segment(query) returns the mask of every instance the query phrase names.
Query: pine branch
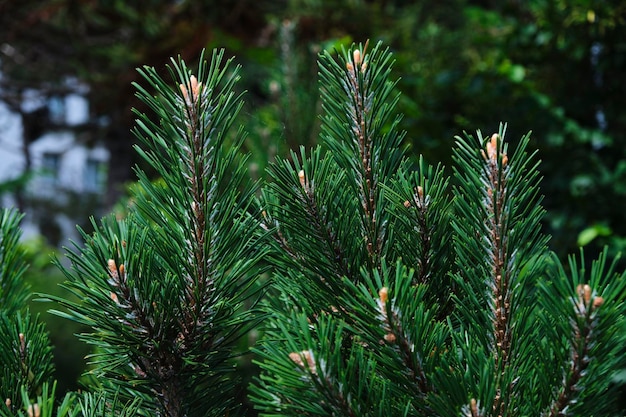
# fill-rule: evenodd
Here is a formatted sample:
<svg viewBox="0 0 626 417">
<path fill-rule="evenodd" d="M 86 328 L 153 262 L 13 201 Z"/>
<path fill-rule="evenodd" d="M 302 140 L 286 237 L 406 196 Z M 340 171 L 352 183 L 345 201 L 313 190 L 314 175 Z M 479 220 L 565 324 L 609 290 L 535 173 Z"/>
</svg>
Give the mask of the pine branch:
<svg viewBox="0 0 626 417">
<path fill-rule="evenodd" d="M 24 281 L 24 273 L 27 267 L 24 259 L 25 253 L 19 242 L 21 235 L 19 223 L 23 216 L 13 209 L 2 209 L 0 213 L 0 397 L 5 404 L 0 406 L 0 415 L 14 414 L 27 403 L 28 399 L 36 397 L 52 378 L 54 367 L 52 360 L 52 347 L 44 325 L 37 316 L 32 316 L 26 304 L 30 296 L 29 287 Z"/>
<path fill-rule="evenodd" d="M 375 256 L 379 268 L 381 261 L 392 248 L 390 244 L 383 245 L 383 235 L 388 223 L 387 203 L 377 183 L 395 174 L 402 152 L 392 147 L 402 138 L 393 131 L 397 120 L 386 130 L 394 99 L 389 106 L 381 101 L 390 97 L 393 86 L 387 79 L 390 63 L 389 54 L 378 47 L 364 57 L 359 50 L 345 57 L 342 65 L 329 55 L 322 56 L 321 69 L 324 102 L 328 112 L 337 111 L 325 117 L 324 128 L 328 135 L 325 141 L 331 152 L 324 157 L 318 148 L 307 158 L 303 152 L 300 159 L 293 155 L 294 164 L 280 161 L 271 167 L 270 174 L 273 181 L 265 191 L 266 208 L 264 213 L 267 229 L 276 228 L 275 238 L 278 248 L 289 256 L 280 262 L 285 269 L 304 268 L 303 277 L 322 294 L 321 299 L 328 301 L 317 310 L 328 309 L 334 295 L 342 291 L 341 277 L 346 276 L 356 282 L 360 279 L 360 270 L 364 263 L 371 263 Z M 349 132 L 343 143 L 340 136 L 330 133 Z M 344 129 L 344 125 L 354 125 L 351 132 Z M 354 70 L 354 58 L 358 69 Z"/>
<path fill-rule="evenodd" d="M 81 337 L 99 348 L 91 358 L 95 373 L 105 381 L 102 388 L 113 391 L 116 387 L 125 387 L 120 393 L 125 400 L 142 396 L 145 408 L 169 416 L 190 415 L 223 415 L 236 409 L 231 391 L 235 384 L 233 360 L 238 341 L 259 319 L 253 308 L 263 287 L 254 281 L 263 271 L 260 262 L 266 252 L 258 220 L 252 217 L 254 189 L 247 181 L 244 162 L 237 154 L 244 136 L 241 131 L 232 139 L 229 132 L 242 102 L 233 90 L 238 74 L 223 62 L 223 52 L 214 52 L 210 63 L 201 60 L 196 78 L 181 60 L 171 62 L 170 73 L 177 86 L 173 88 L 150 67 L 139 70 L 156 94 L 136 84 L 138 95 L 155 114 L 156 118 L 139 113 L 135 133 L 145 145 L 137 150 L 162 178 L 161 182 L 151 182 L 143 171 L 137 170 L 139 185 L 134 191 L 134 205 L 127 220 L 105 220 L 92 236 L 83 235 L 86 245 L 68 253 L 74 269 L 65 271 L 68 280 L 65 286 L 83 299 L 82 303 L 57 300 L 70 311 L 58 314 L 90 326 L 94 331 Z"/>
<path fill-rule="evenodd" d="M 21 234 L 19 227 L 19 223 L 23 216 L 14 210 L 6 209 L 2 209 L 0 213 L 0 308 L 9 315 L 15 314 L 18 311 L 23 310 L 29 297 L 29 288 L 23 279 L 23 275 L 26 269 L 23 250 L 19 248 L 19 241 Z"/>
<path fill-rule="evenodd" d="M 438 390 L 432 379 L 432 372 L 442 365 L 441 359 L 446 350 L 445 346 L 450 336 L 445 323 L 437 321 L 438 307 L 428 302 L 429 287 L 425 285 L 414 285 L 413 270 L 408 270 L 399 263 L 392 269 L 383 264 L 382 275 L 375 271 L 370 275 L 364 275 L 364 284 L 359 288 L 353 288 L 352 293 L 370 294 L 378 287 L 377 295 L 372 306 L 359 308 L 353 307 L 358 320 L 355 326 L 358 334 L 368 341 L 368 347 L 378 362 L 380 374 L 388 380 L 391 386 L 398 387 L 407 394 L 413 411 L 428 415 L 434 413 L 428 402 L 428 397 Z M 355 296 L 351 301 L 351 306 L 362 302 L 361 297 Z M 375 312 L 376 323 L 370 323 L 371 309 Z M 371 332 L 374 326 L 383 332 Z"/>
<path fill-rule="evenodd" d="M 391 212 L 392 216 L 388 228 L 393 231 L 394 251 L 397 257 L 401 257 L 404 264 L 415 269 L 413 284 L 427 284 L 428 292 L 428 305 L 438 305 L 440 309 L 439 319 L 444 319 L 450 313 L 451 307 L 450 295 L 454 290 L 450 277 L 454 267 L 453 256 L 449 243 L 453 238 L 450 225 L 451 207 L 451 200 L 449 196 L 448 179 L 445 175 L 441 166 L 435 168 L 426 164 L 423 158 L 420 158 L 415 168 L 407 160 L 398 173 L 398 178 L 391 181 L 391 186 L 384 188 L 386 198 L 392 203 Z"/>
<path fill-rule="evenodd" d="M 544 295 L 541 299 L 541 303 L 547 314 L 552 318 L 559 314 L 562 324 L 558 329 L 563 342 L 563 354 L 560 369 L 562 374 L 551 402 L 541 414 L 545 416 L 593 415 L 608 415 L 614 406 L 616 387 L 611 385 L 610 379 L 605 376 L 616 369 L 622 369 L 626 362 L 620 352 L 626 337 L 621 330 L 626 322 L 621 311 L 626 301 L 626 273 L 615 274 L 616 259 L 609 263 L 606 249 L 592 265 L 591 270 L 587 273 L 582 252 L 580 262 L 571 256 L 568 273 L 559 263 L 552 272 L 551 285 L 541 285 Z M 568 314 L 563 316 L 564 311 Z"/>
<path fill-rule="evenodd" d="M 508 246 L 507 223 L 510 221 L 505 210 L 505 203 L 508 198 L 508 186 L 507 169 L 508 157 L 499 136 L 494 134 L 487 143 L 486 152 L 480 151 L 486 163 L 485 189 L 487 196 L 485 208 L 489 241 L 487 245 L 491 251 L 491 259 L 489 263 L 492 269 L 493 284 L 492 309 L 495 343 L 498 349 L 494 349 L 496 357 L 496 368 L 501 369 L 507 366 L 511 340 L 511 323 L 511 297 L 512 271 L 506 268 L 505 264 L 512 255 L 511 250 Z M 497 414 L 501 414 L 499 399 L 495 402 L 498 410 Z"/>
<path fill-rule="evenodd" d="M 390 99 L 395 83 L 388 81 L 391 68 L 391 56 L 378 45 L 367 55 L 367 42 L 363 49 L 353 49 L 349 57 L 344 50 L 344 58 L 338 62 L 329 53 L 320 56 L 320 68 L 321 92 L 325 114 L 323 118 L 322 138 L 339 165 L 352 173 L 347 186 L 352 187 L 359 199 L 360 229 L 364 243 L 369 268 L 378 267 L 387 250 L 386 237 L 386 209 L 380 185 L 386 182 L 398 171 L 403 155 L 401 144 L 403 135 L 396 130 L 400 118 L 392 119 L 392 110 L 399 97 Z"/>
<path fill-rule="evenodd" d="M 305 415 L 309 416 L 350 415 L 356 416 L 381 415 L 385 412 L 398 416 L 400 407 L 389 395 L 389 390 L 375 373 L 375 363 L 359 343 L 352 347 L 346 347 L 342 333 L 349 330 L 331 315 L 320 316 L 313 332 L 305 315 L 291 313 L 289 322 L 296 326 L 289 328 L 278 328 L 269 332 L 270 338 L 279 337 L 282 342 L 269 344 L 259 353 L 265 360 L 259 364 L 266 372 L 262 374 L 260 384 L 253 388 L 253 398 L 258 407 L 268 415 Z M 273 378 L 271 374 L 280 374 L 280 379 Z M 310 347 L 303 349 L 299 342 Z M 275 323 L 285 323 L 281 320 Z"/>
<path fill-rule="evenodd" d="M 310 402 L 326 404 L 327 413 L 365 415 L 375 409 L 379 412 L 403 409 L 410 401 L 403 397 L 403 407 L 395 400 L 381 404 L 373 402 L 379 397 L 366 398 L 359 394 L 361 404 L 357 406 L 354 389 L 356 382 L 346 383 L 341 379 L 353 375 L 369 375 L 377 381 L 389 384 L 377 374 L 390 374 L 396 369 L 405 369 L 402 360 L 392 363 L 389 369 L 373 371 L 361 352 L 376 356 L 374 347 L 383 341 L 379 319 L 380 311 L 370 292 L 358 291 L 359 298 L 351 298 L 355 286 L 363 282 L 363 269 L 381 269 L 386 255 L 395 256 L 392 241 L 385 238 L 392 202 L 384 197 L 382 182 L 395 176 L 403 154 L 397 145 L 402 135 L 395 133 L 396 120 L 389 123 L 393 102 L 387 103 L 394 85 L 387 80 L 390 63 L 389 54 L 378 47 L 363 57 L 360 51 L 347 53 L 337 61 L 328 54 L 322 56 L 320 66 L 324 104 L 326 111 L 323 122 L 324 138 L 328 150 L 324 155 L 318 147 L 310 155 L 292 156 L 292 162 L 279 161 L 269 169 L 272 181 L 265 190 L 265 228 L 275 231 L 275 285 L 284 294 L 280 302 L 271 302 L 268 307 L 281 330 L 296 324 L 290 315 L 276 314 L 276 311 L 297 311 L 311 327 L 310 339 L 298 334 L 289 337 L 277 329 L 268 329 L 268 340 L 264 343 L 263 382 L 257 389 L 257 399 L 267 412 L 292 413 L 281 407 L 287 404 L 299 413 L 303 412 L 293 395 L 301 395 L 300 383 L 290 378 L 277 386 L 272 376 L 284 372 L 280 359 L 265 353 L 273 350 L 272 338 L 286 337 L 293 346 L 283 357 L 293 353 L 310 351 L 330 365 L 324 369 L 327 373 L 317 372 Z M 326 334 L 322 327 L 330 320 L 336 321 L 343 332 Z M 326 346 L 327 339 L 336 346 L 332 353 L 318 350 Z M 275 394 L 281 398 L 280 405 L 269 401 Z"/>
<path fill-rule="evenodd" d="M 493 360 L 494 372 L 493 389 L 479 389 L 481 394 L 475 398 L 490 415 L 502 415 L 507 413 L 516 397 L 529 388 L 520 382 L 525 371 L 529 371 L 536 356 L 523 339 L 539 335 L 532 324 L 535 306 L 528 302 L 537 275 L 542 273 L 541 255 L 544 251 L 547 239 L 540 234 L 540 222 L 542 211 L 537 194 L 538 175 L 531 158 L 525 153 L 528 137 L 522 138 L 514 155 L 510 157 L 503 139 L 504 129 L 495 134 L 485 143 L 479 134 L 479 148 L 459 139 L 459 146 L 456 157 L 461 184 L 456 190 L 456 214 L 453 226 L 457 232 L 456 250 L 459 270 L 457 284 L 463 291 L 458 295 L 459 319 L 471 337 L 480 342 L 489 354 L 485 359 Z M 483 396 L 492 395 L 492 399 Z"/>
<path fill-rule="evenodd" d="M 182 60 L 172 61 L 170 72 L 176 86 L 172 87 L 151 67 L 140 70 L 150 87 L 135 86 L 153 115 L 139 114 L 135 132 L 144 145 L 136 149 L 161 178 L 153 182 L 140 170 L 128 219 L 93 222 L 95 232 L 70 251 L 65 285 L 81 302 L 54 297 L 67 311 L 56 313 L 92 328 L 81 337 L 96 348 L 90 359 L 98 395 L 68 396 L 57 409 L 59 416 L 115 414 L 118 403 L 121 415 L 220 416 L 235 413 L 233 363 L 241 337 L 261 320 L 255 307 L 264 285 L 255 279 L 271 266 L 273 287 L 264 301 L 263 337 L 257 350 L 261 373 L 250 393 L 257 409 L 269 416 L 517 416 L 614 415 L 615 388 L 610 379 L 614 369 L 626 368 L 622 347 L 626 344 L 626 272 L 618 275 L 604 252 L 588 274 L 573 258 L 567 271 L 547 249 L 547 238 L 541 233 L 538 161 L 527 151 L 529 136 L 523 137 L 510 154 L 502 126 L 492 137 L 458 139 L 453 180 L 445 177 L 443 169 L 405 158 L 393 108 L 398 99 L 391 80 L 392 55 L 378 45 L 368 52 L 366 46 L 320 56 L 323 107 L 322 146 L 274 163 L 259 207 L 238 152 L 244 135 L 229 133 L 242 102 L 233 89 L 239 75 L 216 51 L 209 65 L 202 60 L 195 77 Z M 0 384 L 19 387 L 21 400 L 11 391 L 9 408 L 20 415 L 51 415 L 53 390 L 47 383 L 49 346 L 42 328 L 19 314 L 15 324 L 5 312 L 0 313 L 0 362 L 5 368 Z M 15 245 L 17 218 L 3 213 L 1 225 L 2 290 L 9 288 L 19 302 L 10 307 L 18 312 L 23 293 L 15 278 L 24 271 Z M 5 264 L 16 268 L 9 276 Z M 455 184 L 450 198 L 447 184 Z"/>
<path fill-rule="evenodd" d="M 341 172 L 331 158 L 322 158 L 319 149 L 315 149 L 309 158 L 302 154 L 302 163 L 294 156 L 293 163 L 279 160 L 270 171 L 270 175 L 273 180 L 266 189 L 264 195 L 266 207 L 264 212 L 266 227 L 275 230 L 275 239 L 277 243 L 275 263 L 277 270 L 290 276 L 290 271 L 300 271 L 301 273 L 289 278 L 301 281 L 300 286 L 309 294 L 317 296 L 310 305 L 317 305 L 311 313 L 328 310 L 334 303 L 334 294 L 342 291 L 341 279 L 345 276 L 358 280 L 359 272 L 358 258 L 352 257 L 354 245 L 359 238 L 350 233 L 358 224 L 354 208 L 355 202 L 345 184 L 345 174 Z M 341 206 L 344 210 L 338 211 Z"/>
<path fill-rule="evenodd" d="M 420 353 L 416 352 L 415 346 L 411 341 L 410 337 L 405 331 L 402 325 L 402 312 L 407 310 L 394 307 L 392 302 L 388 304 L 389 296 L 389 291 L 387 287 L 383 287 L 378 291 L 381 316 L 385 332 L 387 332 L 384 337 L 385 342 L 397 348 L 399 352 L 400 359 L 408 372 L 408 379 L 412 381 L 417 386 L 416 393 L 419 397 L 425 396 L 433 389 L 422 365 L 422 359 Z"/>
<path fill-rule="evenodd" d="M 2 311 L 0 315 L 0 395 L 9 411 L 14 413 L 28 403 L 25 399 L 33 398 L 40 394 L 47 383 L 51 382 L 54 369 L 52 354 L 52 347 L 44 324 L 40 322 L 38 317 L 32 317 L 28 311 L 24 313 L 18 312 L 11 316 Z M 0 405 L 0 410 L 5 411 L 4 406 Z"/>
<path fill-rule="evenodd" d="M 563 385 L 557 399 L 553 405 L 550 412 L 550 417 L 565 416 L 570 405 L 575 403 L 579 389 L 580 391 L 579 383 L 582 376 L 586 371 L 590 360 L 589 353 L 592 342 L 592 334 L 596 326 L 596 313 L 592 310 L 597 310 L 603 303 L 602 297 L 597 297 L 591 298 L 591 288 L 586 283 L 584 286 L 579 284 L 578 293 L 578 300 L 575 306 L 575 313 L 578 320 L 572 322 L 571 351 L 571 363 L 569 371 L 569 376 L 563 381 Z"/>
</svg>

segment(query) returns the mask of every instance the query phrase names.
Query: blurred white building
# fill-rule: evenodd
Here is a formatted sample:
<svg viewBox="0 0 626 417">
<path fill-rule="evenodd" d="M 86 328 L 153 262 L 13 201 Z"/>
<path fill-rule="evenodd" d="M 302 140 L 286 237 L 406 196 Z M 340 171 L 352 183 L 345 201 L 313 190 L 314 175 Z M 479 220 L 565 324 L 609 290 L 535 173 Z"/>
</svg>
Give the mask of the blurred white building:
<svg viewBox="0 0 626 417">
<path fill-rule="evenodd" d="M 89 129 L 90 119 L 89 105 L 86 96 L 87 88 L 70 79 L 72 93 L 47 98 L 33 89 L 22 93 L 21 114 L 41 114 L 45 119 L 41 126 L 47 127 L 36 134 L 28 146 L 24 148 L 25 117 L 0 100 L 0 185 L 23 178 L 27 181 L 21 200 L 26 217 L 22 225 L 25 239 L 36 234 L 47 235 L 52 229 L 59 236 L 57 243 L 76 237 L 75 216 L 81 205 L 98 200 L 106 189 L 106 171 L 110 152 L 102 145 L 88 136 L 93 134 L 93 129 Z M 2 207 L 19 207 L 15 192 L 5 191 L 0 196 Z"/>
</svg>

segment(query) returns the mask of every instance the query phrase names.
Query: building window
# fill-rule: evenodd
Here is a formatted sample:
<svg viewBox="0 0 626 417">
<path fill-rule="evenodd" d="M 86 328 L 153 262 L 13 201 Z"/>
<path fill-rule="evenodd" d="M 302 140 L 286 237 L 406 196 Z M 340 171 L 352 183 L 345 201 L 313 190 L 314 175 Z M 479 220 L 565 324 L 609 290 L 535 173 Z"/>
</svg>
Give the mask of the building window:
<svg viewBox="0 0 626 417">
<path fill-rule="evenodd" d="M 53 96 L 48 99 L 48 106 L 49 118 L 52 123 L 57 124 L 64 124 L 66 117 L 66 107 L 64 97 L 60 96 Z"/>
<path fill-rule="evenodd" d="M 45 182 L 55 185 L 58 184 L 59 179 L 60 163 L 61 159 L 60 154 L 56 153 L 44 153 L 42 160 L 42 176 Z"/>
<path fill-rule="evenodd" d="M 84 179 L 84 187 L 87 192 L 100 193 L 104 191 L 105 184 L 106 180 L 106 164 L 99 160 L 89 158 L 86 162 L 85 168 Z"/>
</svg>

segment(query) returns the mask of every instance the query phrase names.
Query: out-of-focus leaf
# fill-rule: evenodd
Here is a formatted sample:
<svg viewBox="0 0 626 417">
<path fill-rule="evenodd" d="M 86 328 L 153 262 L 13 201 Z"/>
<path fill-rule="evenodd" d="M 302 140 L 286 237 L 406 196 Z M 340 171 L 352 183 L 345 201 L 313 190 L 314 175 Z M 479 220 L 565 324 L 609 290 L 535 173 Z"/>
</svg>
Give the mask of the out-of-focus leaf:
<svg viewBox="0 0 626 417">
<path fill-rule="evenodd" d="M 577 242 L 580 247 L 585 246 L 599 236 L 609 236 L 612 232 L 608 226 L 600 224 L 595 224 L 585 229 L 579 233 L 578 237 Z"/>
</svg>

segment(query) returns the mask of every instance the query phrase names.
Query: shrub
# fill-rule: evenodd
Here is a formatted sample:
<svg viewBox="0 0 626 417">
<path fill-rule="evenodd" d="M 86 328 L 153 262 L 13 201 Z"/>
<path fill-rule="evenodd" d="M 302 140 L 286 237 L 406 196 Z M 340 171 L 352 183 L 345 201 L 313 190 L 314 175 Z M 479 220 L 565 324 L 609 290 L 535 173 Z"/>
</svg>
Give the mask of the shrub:
<svg viewBox="0 0 626 417">
<path fill-rule="evenodd" d="M 497 134 L 458 137 L 452 174 L 407 156 L 394 107 L 398 99 L 390 75 L 392 55 L 379 44 L 370 51 L 362 47 L 319 56 L 323 107 L 321 145 L 271 164 L 269 184 L 251 184 L 238 151 L 244 134 L 229 132 L 242 101 L 233 91 L 238 71 L 218 52 L 193 75 L 182 60 L 174 61 L 169 71 L 177 86 L 171 87 L 150 67 L 140 71 L 151 89 L 137 85 L 138 94 L 154 114 L 138 114 L 136 133 L 144 145 L 136 150 L 163 179 L 155 184 L 141 171 L 127 219 L 104 219 L 91 234 L 83 233 L 84 245 L 70 249 L 65 285 L 81 301 L 50 297 L 66 308 L 55 313 L 92 328 L 80 337 L 95 347 L 91 360 L 92 394 L 69 394 L 57 408 L 49 400 L 54 391 L 48 367 L 23 358 L 47 359 L 44 330 L 5 313 L 6 332 L 0 358 L 15 368 L 20 382 L 1 385 L 7 404 L 3 414 L 111 415 L 220 416 L 238 413 L 236 358 L 250 329 L 260 329 L 263 334 L 255 350 L 262 373 L 251 386 L 251 401 L 263 415 L 427 416 L 506 416 L 618 415 L 616 371 L 624 368 L 626 278 L 603 253 L 589 268 L 580 255 L 564 265 L 548 249 L 549 237 L 542 233 L 537 154 L 528 149 L 528 136 L 507 143 L 504 125 Z M 19 281 L 19 269 L 9 267 L 20 255 L 10 251 L 18 222 L 4 222 L 2 283 Z"/>
</svg>

